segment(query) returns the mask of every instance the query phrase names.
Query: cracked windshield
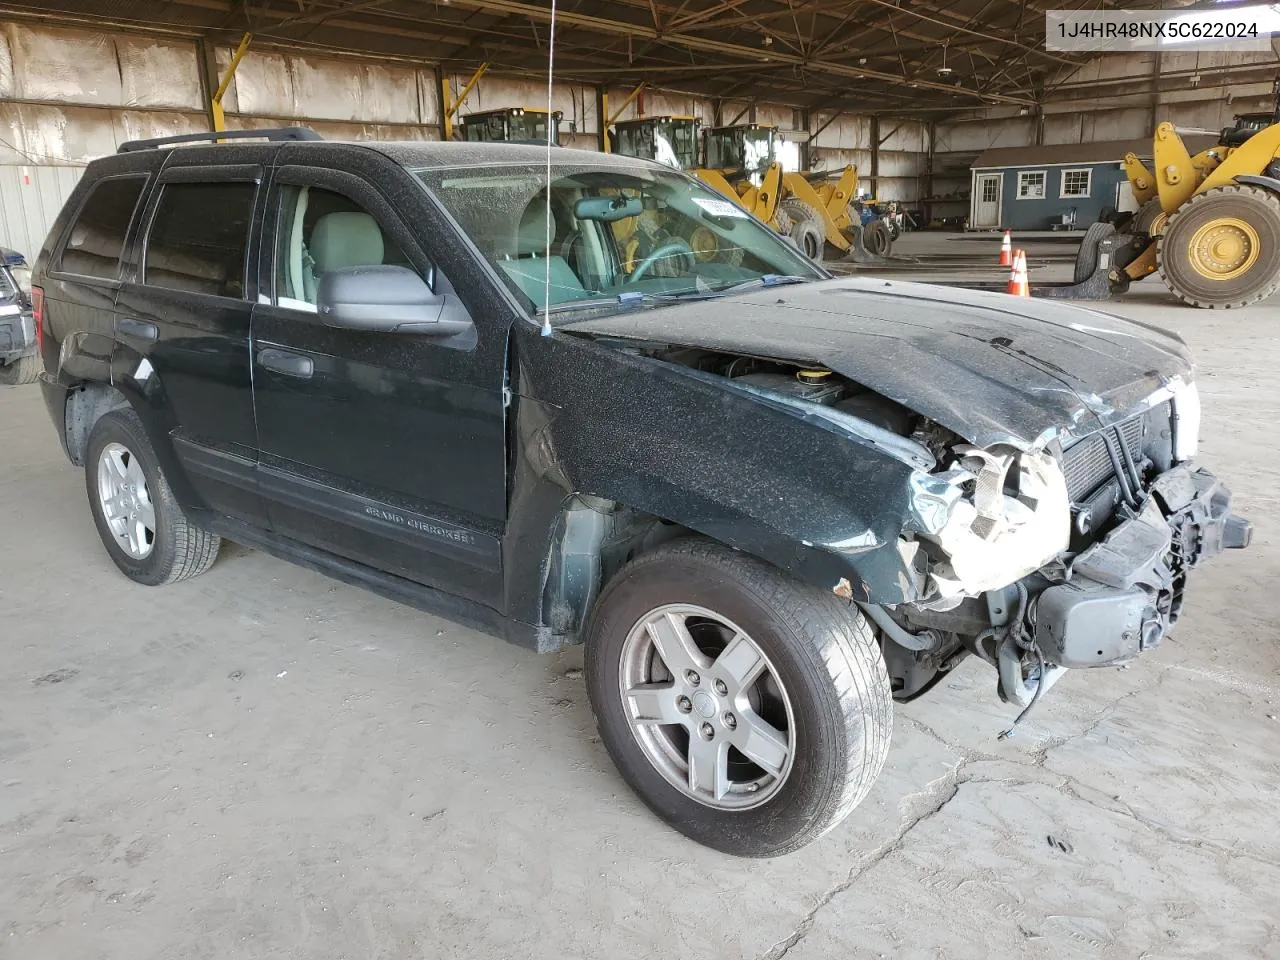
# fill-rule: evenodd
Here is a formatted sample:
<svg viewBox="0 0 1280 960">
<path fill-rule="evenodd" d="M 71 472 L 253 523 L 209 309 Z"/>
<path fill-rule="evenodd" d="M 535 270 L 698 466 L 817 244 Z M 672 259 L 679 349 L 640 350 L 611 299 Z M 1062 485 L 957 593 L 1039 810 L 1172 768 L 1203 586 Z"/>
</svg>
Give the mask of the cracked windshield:
<svg viewBox="0 0 1280 960">
<path fill-rule="evenodd" d="M 552 313 L 630 308 L 635 305 L 716 296 L 773 284 L 823 278 L 822 272 L 778 235 L 753 219 L 737 204 L 680 173 L 634 167 L 564 165 L 552 168 L 548 222 L 545 166 L 529 165 L 492 170 L 458 169 L 419 171 L 418 176 L 439 197 L 530 313 L 541 313 L 548 299 Z"/>
</svg>

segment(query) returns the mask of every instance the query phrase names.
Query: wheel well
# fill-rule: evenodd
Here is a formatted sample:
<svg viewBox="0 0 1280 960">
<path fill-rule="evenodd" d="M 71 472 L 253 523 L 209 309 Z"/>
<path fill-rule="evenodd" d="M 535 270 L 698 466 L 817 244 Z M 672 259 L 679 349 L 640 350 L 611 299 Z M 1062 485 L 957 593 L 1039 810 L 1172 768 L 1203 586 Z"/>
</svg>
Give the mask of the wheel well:
<svg viewBox="0 0 1280 960">
<path fill-rule="evenodd" d="M 101 417 L 112 410 L 129 407 L 129 402 L 123 394 L 108 384 L 89 382 L 82 385 L 68 394 L 65 413 L 65 431 L 67 452 L 72 462 L 78 466 L 83 464 L 89 436 L 94 426 Z"/>
<path fill-rule="evenodd" d="M 586 617 L 602 587 L 629 561 L 668 541 L 692 533 L 688 528 L 608 499 L 579 494 L 569 498 L 556 522 L 547 559 L 542 602 L 543 622 L 569 643 L 579 643 Z"/>
</svg>

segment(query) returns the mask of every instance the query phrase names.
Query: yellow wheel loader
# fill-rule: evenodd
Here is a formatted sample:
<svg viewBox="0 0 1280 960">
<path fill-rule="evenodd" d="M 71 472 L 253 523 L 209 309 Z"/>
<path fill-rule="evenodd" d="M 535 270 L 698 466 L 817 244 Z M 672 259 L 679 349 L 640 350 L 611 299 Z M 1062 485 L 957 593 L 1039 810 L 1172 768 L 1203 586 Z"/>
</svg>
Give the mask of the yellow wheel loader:
<svg viewBox="0 0 1280 960">
<path fill-rule="evenodd" d="M 1107 274 L 1113 292 L 1122 292 L 1131 282 L 1160 270 L 1170 290 L 1186 303 L 1198 307 L 1228 309 L 1256 303 L 1280 289 L 1280 101 L 1274 113 L 1237 115 L 1233 126 L 1222 131 L 1218 144 L 1192 156 L 1172 124 L 1162 122 L 1154 133 L 1152 170 L 1131 153 L 1123 161 L 1133 193 L 1140 205 L 1136 213 L 1110 224 L 1092 224 L 1081 246 L 1076 265 L 1076 281 L 1082 281 L 1099 268 L 1099 245 L 1104 239 L 1113 259 Z"/>
<path fill-rule="evenodd" d="M 685 115 L 659 115 L 615 121 L 610 139 L 612 152 L 622 155 L 654 160 L 682 170 L 690 170 L 698 166 L 699 154 L 698 134 L 700 122 L 697 118 Z"/>
<path fill-rule="evenodd" d="M 856 196 L 857 170 L 847 165 L 836 179 L 824 173 L 784 172 L 777 158 L 777 129 L 752 123 L 707 129 L 704 134 L 705 166 L 693 171 L 694 175 L 725 195 L 738 201 L 749 211 L 795 241 L 810 258 L 821 261 L 828 243 L 843 253 L 858 251 L 869 257 L 860 240 L 860 222 L 850 207 Z"/>
<path fill-rule="evenodd" d="M 462 116 L 459 123 L 462 140 L 476 142 L 509 142 L 546 144 L 549 125 L 553 125 L 553 140 L 558 145 L 561 141 L 562 112 L 555 111 L 549 115 L 546 109 L 530 107 L 511 107 L 473 113 Z"/>
<path fill-rule="evenodd" d="M 811 258 L 822 261 L 827 242 L 841 252 L 860 251 L 867 258 L 873 257 L 861 243 L 860 221 L 850 206 L 856 195 L 857 171 L 847 165 L 836 179 L 824 174 L 784 173 L 777 159 L 776 129 L 752 123 L 711 128 L 703 132 L 704 164 L 697 165 L 698 119 L 685 116 L 655 116 L 616 122 L 611 140 L 612 148 L 619 154 L 657 160 L 688 171 L 762 221 L 793 240 Z M 733 259 L 734 251 L 720 250 L 717 245 L 724 242 L 711 230 L 701 230 L 686 238 L 699 259 Z M 643 233 L 643 222 L 634 226 Z"/>
</svg>

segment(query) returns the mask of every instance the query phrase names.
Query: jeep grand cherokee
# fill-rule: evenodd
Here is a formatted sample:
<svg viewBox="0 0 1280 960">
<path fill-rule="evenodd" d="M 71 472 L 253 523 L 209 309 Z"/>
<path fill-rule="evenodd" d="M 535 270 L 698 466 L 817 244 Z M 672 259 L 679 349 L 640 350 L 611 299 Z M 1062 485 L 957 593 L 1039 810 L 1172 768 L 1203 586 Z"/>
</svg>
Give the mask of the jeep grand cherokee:
<svg viewBox="0 0 1280 960">
<path fill-rule="evenodd" d="M 588 690 L 605 745 L 636 794 L 677 830 L 729 853 L 764 856 L 792 851 L 831 829 L 866 796 L 888 752 L 893 701 L 920 696 L 969 655 L 991 664 L 1002 699 L 1026 707 L 1067 670 L 1120 663 L 1158 644 L 1179 615 L 1190 570 L 1224 548 L 1246 546 L 1250 532 L 1220 481 L 1194 463 L 1201 411 L 1189 355 L 1173 334 L 1091 311 L 1046 302 L 874 279 L 835 279 L 728 200 L 676 171 L 643 161 L 562 149 L 540 148 L 502 144 L 318 142 L 297 131 L 220 144 L 135 143 L 89 165 L 35 265 L 35 312 L 49 413 L 71 461 L 84 469 L 89 505 L 106 550 L 125 575 L 142 584 L 167 584 L 208 570 L 223 538 L 254 546 L 542 651 L 584 642 Z"/>
</svg>

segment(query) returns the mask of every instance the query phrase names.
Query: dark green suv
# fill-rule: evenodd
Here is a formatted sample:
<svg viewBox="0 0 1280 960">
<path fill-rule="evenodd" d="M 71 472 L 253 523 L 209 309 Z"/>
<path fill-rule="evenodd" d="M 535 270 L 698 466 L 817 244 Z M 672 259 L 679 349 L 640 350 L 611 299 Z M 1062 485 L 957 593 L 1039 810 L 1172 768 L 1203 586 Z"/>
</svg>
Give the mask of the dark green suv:
<svg viewBox="0 0 1280 960">
<path fill-rule="evenodd" d="M 223 538 L 254 546 L 541 651 L 585 642 L 586 679 L 603 740 L 627 781 L 660 816 L 695 839 L 736 854 L 766 856 L 793 850 L 835 826 L 870 790 L 889 748 L 893 701 L 920 696 L 968 655 L 990 663 L 1001 698 L 1025 707 L 1069 668 L 1116 664 L 1158 644 L 1180 612 L 1190 569 L 1225 548 L 1246 546 L 1250 533 L 1221 482 L 1194 464 L 1200 405 L 1186 348 L 1174 335 L 1057 303 L 872 279 L 835 279 L 729 200 L 665 165 L 582 151 L 480 143 L 333 143 L 296 130 L 249 133 L 267 142 L 136 143 L 90 165 L 38 257 L 33 288 L 49 414 L 71 461 L 84 469 L 88 499 L 105 548 L 125 575 L 141 584 L 167 584 L 208 570 Z"/>
</svg>

